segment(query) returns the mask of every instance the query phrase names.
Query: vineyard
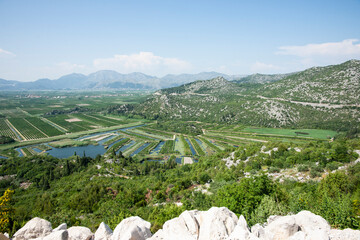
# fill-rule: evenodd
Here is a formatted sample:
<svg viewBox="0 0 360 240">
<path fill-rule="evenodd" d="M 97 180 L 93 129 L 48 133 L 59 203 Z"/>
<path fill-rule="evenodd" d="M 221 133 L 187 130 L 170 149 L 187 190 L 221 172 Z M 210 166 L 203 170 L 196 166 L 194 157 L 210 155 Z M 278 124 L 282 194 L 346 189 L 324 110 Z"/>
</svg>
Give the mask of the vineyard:
<svg viewBox="0 0 360 240">
<path fill-rule="evenodd" d="M 48 137 L 43 133 L 41 132 L 33 126 L 23 118 L 10 118 L 9 121 L 21 134 L 27 140 L 43 138 L 44 138 Z"/>
<path fill-rule="evenodd" d="M 6 122 L 6 120 L 4 119 L 0 119 L 0 135 L 5 136 L 12 137 L 10 138 L 17 139 L 17 136 L 16 135 L 11 129 Z"/>
<path fill-rule="evenodd" d="M 62 132 L 61 132 L 57 129 L 45 122 L 38 118 L 34 117 L 29 117 L 25 119 L 37 128 L 42 130 L 41 131 L 43 132 L 50 137 L 51 136 L 55 136 L 63 134 Z"/>
</svg>

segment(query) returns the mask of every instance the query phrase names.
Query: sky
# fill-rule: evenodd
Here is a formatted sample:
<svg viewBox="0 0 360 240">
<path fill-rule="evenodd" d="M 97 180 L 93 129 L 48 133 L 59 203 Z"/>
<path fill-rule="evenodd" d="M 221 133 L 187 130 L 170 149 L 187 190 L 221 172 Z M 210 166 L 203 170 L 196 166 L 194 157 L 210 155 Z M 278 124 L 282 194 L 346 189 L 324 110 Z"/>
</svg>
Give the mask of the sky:
<svg viewBox="0 0 360 240">
<path fill-rule="evenodd" d="M 348 0 L 338 1 L 326 0 L 278 1 L 206 0 L 179 1 L 137 0 L 128 1 L 114 0 L 68 0 L 30 0 L 0 0 L 0 78 L 9 80 L 32 81 L 42 78 L 56 79 L 63 75 L 74 73 L 88 74 L 100 70 L 114 70 L 122 73 L 141 72 L 151 75 L 161 77 L 167 74 L 194 73 L 206 71 L 214 71 L 230 74 L 245 74 L 260 73 L 269 74 L 299 71 L 310 67 L 336 64 L 352 59 L 360 59 L 360 0 Z"/>
</svg>

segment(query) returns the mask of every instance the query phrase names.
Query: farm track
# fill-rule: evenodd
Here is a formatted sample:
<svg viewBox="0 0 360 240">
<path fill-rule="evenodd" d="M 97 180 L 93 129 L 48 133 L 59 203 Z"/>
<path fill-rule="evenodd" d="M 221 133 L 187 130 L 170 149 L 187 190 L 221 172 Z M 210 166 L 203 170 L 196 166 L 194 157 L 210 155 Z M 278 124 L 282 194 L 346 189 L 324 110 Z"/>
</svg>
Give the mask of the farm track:
<svg viewBox="0 0 360 240">
<path fill-rule="evenodd" d="M 14 127 L 8 119 L 5 120 L 9 127 L 15 131 L 16 131 L 19 136 L 23 138 L 23 140 L 29 140 L 23 136 L 25 135 L 22 135 L 20 131 Z M 21 139 L 20 141 L 22 141 Z"/>
</svg>

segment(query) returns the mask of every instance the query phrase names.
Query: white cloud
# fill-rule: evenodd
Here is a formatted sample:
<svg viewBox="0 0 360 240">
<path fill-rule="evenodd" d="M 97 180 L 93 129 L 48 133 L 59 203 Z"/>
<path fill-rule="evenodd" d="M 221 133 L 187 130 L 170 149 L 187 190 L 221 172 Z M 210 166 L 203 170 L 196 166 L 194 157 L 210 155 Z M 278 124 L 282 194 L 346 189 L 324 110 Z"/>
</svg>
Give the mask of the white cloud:
<svg viewBox="0 0 360 240">
<path fill-rule="evenodd" d="M 16 56 L 15 54 L 9 51 L 7 51 L 3 49 L 0 48 L 0 55 L 3 54 L 7 55 Z"/>
<path fill-rule="evenodd" d="M 272 64 L 268 64 L 261 62 L 258 61 L 252 65 L 250 69 L 252 73 L 271 73 L 278 72 L 281 68 L 277 66 Z"/>
<path fill-rule="evenodd" d="M 170 73 L 181 73 L 186 70 L 190 70 L 190 63 L 176 58 L 168 58 L 154 55 L 152 52 L 142 52 L 128 55 L 115 55 L 110 58 L 105 58 L 95 59 L 93 62 L 95 69 L 110 69 L 115 70 L 122 73 L 139 72 L 145 72 L 143 73 L 158 75 Z"/>
<path fill-rule="evenodd" d="M 284 55 L 292 55 L 302 57 L 339 57 L 356 58 L 360 58 L 360 43 L 356 44 L 359 40 L 357 39 L 347 39 L 340 42 L 332 42 L 316 44 L 309 44 L 301 46 L 285 46 L 279 47 L 277 54 Z"/>
</svg>

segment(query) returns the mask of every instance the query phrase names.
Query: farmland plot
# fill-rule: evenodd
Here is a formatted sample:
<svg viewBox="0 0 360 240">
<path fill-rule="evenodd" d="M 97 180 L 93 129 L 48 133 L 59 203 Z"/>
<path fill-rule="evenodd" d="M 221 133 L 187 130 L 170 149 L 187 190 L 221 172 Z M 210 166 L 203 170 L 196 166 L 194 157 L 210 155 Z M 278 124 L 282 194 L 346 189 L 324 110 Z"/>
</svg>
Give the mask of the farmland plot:
<svg viewBox="0 0 360 240">
<path fill-rule="evenodd" d="M 36 128 L 23 118 L 10 118 L 9 121 L 21 134 L 23 136 L 27 139 L 26 140 L 43 138 L 47 137 L 47 136 Z"/>
<path fill-rule="evenodd" d="M 7 124 L 5 120 L 6 119 L 0 119 L 0 135 L 5 136 L 12 137 L 10 138 L 17 139 L 18 137 L 16 135 Z"/>
<path fill-rule="evenodd" d="M 76 122 L 66 121 L 74 117 L 66 115 L 55 115 L 57 116 L 52 116 L 46 117 L 47 119 L 65 129 L 69 131 L 67 132 L 74 132 L 85 131 L 89 129 L 91 129 L 91 127 L 86 127 L 89 126 L 89 123 L 82 124 L 81 125 L 82 121 Z"/>
<path fill-rule="evenodd" d="M 43 132 L 50 137 L 53 136 L 64 134 L 61 132 L 57 129 L 45 122 L 38 118 L 34 117 L 29 117 L 25 119 Z"/>
</svg>

